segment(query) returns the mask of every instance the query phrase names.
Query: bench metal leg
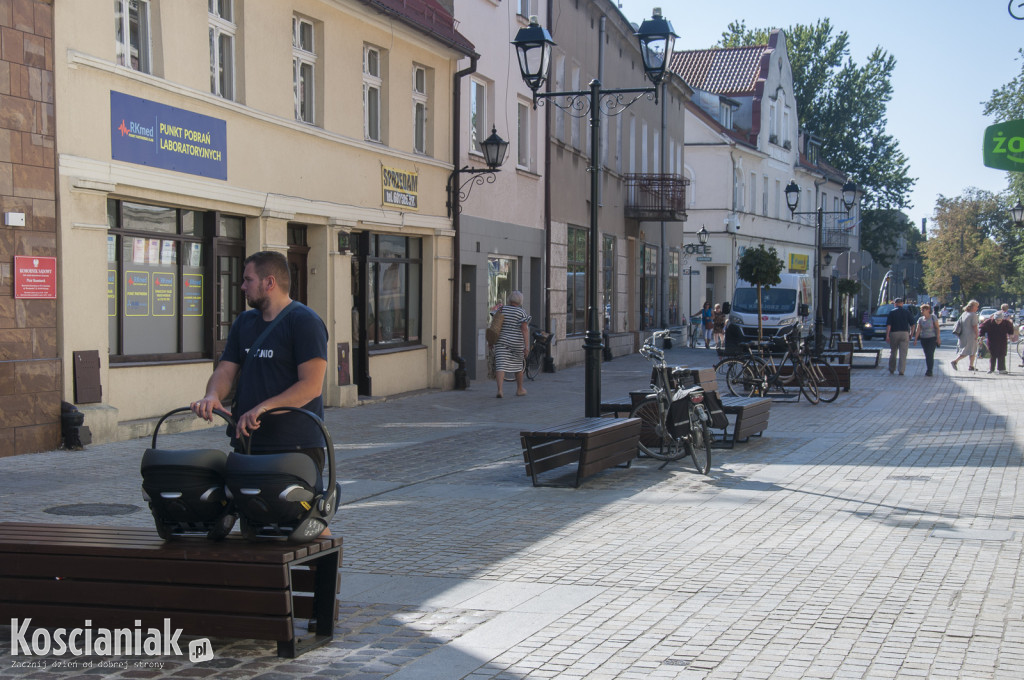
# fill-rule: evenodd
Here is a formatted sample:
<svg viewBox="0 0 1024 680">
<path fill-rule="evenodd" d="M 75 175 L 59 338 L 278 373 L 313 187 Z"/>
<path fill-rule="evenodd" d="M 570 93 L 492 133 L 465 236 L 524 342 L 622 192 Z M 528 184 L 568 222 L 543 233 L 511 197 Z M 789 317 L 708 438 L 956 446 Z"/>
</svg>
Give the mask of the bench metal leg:
<svg viewBox="0 0 1024 680">
<path fill-rule="evenodd" d="M 290 640 L 278 641 L 278 656 L 284 658 L 294 658 L 308 651 L 328 644 L 333 641 L 335 617 L 336 588 L 340 563 L 340 550 L 333 550 L 324 554 L 319 552 L 311 560 L 316 566 L 313 597 L 313 613 L 316 619 L 316 628 L 302 637 L 295 635 L 294 622 L 292 632 L 293 636 Z"/>
</svg>

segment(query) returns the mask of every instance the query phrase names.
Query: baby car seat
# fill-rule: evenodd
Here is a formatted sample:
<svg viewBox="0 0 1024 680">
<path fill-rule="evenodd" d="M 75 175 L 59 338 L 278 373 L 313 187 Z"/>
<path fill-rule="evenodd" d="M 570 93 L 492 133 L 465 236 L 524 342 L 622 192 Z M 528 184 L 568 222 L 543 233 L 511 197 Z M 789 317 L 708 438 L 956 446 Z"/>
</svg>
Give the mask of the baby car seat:
<svg viewBox="0 0 1024 680">
<path fill-rule="evenodd" d="M 228 455 L 225 471 L 226 491 L 238 514 L 241 533 L 246 539 L 261 536 L 284 536 L 293 542 L 302 543 L 312 541 L 321 534 L 335 514 L 340 491 L 336 478 L 334 449 L 330 434 L 320 418 L 307 410 L 289 407 L 280 407 L 264 413 L 264 418 L 280 412 L 291 411 L 300 413 L 313 420 L 321 431 L 325 445 L 324 460 L 327 467 L 327 480 L 324 480 L 324 473 L 309 455 L 299 452 L 261 453 L 257 454 L 233 452 Z"/>
<path fill-rule="evenodd" d="M 170 450 L 157 448 L 157 436 L 161 425 L 170 415 L 191 410 L 184 407 L 170 411 L 159 420 L 154 430 L 150 448 L 144 452 L 141 464 L 143 494 L 151 510 L 159 536 L 165 540 L 181 535 L 204 534 L 212 540 L 220 540 L 230 532 L 236 520 L 225 492 L 224 475 L 228 454 L 218 449 L 200 449 Z M 217 410 L 218 415 L 233 424 L 229 415 Z"/>
</svg>

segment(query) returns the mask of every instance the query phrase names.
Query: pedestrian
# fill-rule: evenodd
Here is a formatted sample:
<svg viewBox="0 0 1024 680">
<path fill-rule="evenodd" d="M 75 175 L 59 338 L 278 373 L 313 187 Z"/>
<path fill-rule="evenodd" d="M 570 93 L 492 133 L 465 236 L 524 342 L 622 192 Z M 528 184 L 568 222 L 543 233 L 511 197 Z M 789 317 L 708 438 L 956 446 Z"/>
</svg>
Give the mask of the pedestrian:
<svg viewBox="0 0 1024 680">
<path fill-rule="evenodd" d="M 904 300 L 897 297 L 894 301 L 894 308 L 888 313 L 886 323 L 886 341 L 890 347 L 890 353 L 888 367 L 891 376 L 898 367 L 899 375 L 904 376 L 910 335 L 913 319 L 909 311 L 903 307 Z"/>
<path fill-rule="evenodd" d="M 979 335 L 983 335 L 987 338 L 990 366 L 988 373 L 993 373 L 996 369 L 1001 374 L 1007 374 L 1005 362 L 1008 345 L 1008 339 L 1014 332 L 1014 325 L 1005 315 L 1002 310 L 994 314 L 979 326 Z"/>
<path fill-rule="evenodd" d="M 242 290 L 250 309 L 239 315 L 231 326 L 225 347 L 206 387 L 205 397 L 191 404 L 191 411 L 210 422 L 215 409 L 226 410 L 222 403 L 235 387 L 231 414 L 236 424 L 231 443 L 236 451 L 245 450 L 241 439 L 260 431 L 250 442 L 252 453 L 304 452 L 315 460 L 319 471 L 323 471 L 325 442 L 318 426 L 306 416 L 293 412 L 278 413 L 264 419 L 265 413 L 279 407 L 301 408 L 323 418 L 322 390 L 327 367 L 328 332 L 322 319 L 310 308 L 290 298 L 290 271 L 286 257 L 279 252 L 260 251 L 244 259 Z"/>
<path fill-rule="evenodd" d="M 975 364 L 978 341 L 978 318 L 977 311 L 979 307 L 979 301 L 971 299 L 967 304 L 956 322 L 960 326 L 959 331 L 954 324 L 954 332 L 957 336 L 958 340 L 956 357 L 950 362 L 953 369 L 958 371 L 958 363 L 962 358 L 967 357 L 969 362 L 969 370 L 973 371 L 977 370 Z"/>
<path fill-rule="evenodd" d="M 913 340 L 920 340 L 921 346 L 925 356 L 926 364 L 926 376 L 933 376 L 934 354 L 937 347 L 941 346 L 941 339 L 938 319 L 933 315 L 931 305 L 927 303 L 920 306 L 921 315 L 915 325 Z"/>
<path fill-rule="evenodd" d="M 525 360 L 529 350 L 529 324 L 531 317 L 523 308 L 523 293 L 515 289 L 508 295 L 508 303 L 498 310 L 503 316 L 503 321 L 499 336 L 494 346 L 495 366 L 495 377 L 497 385 L 497 398 L 503 398 L 503 383 L 506 372 L 515 372 L 517 387 L 517 396 L 523 396 L 527 394 L 523 384 Z"/>
<path fill-rule="evenodd" d="M 722 305 L 715 303 L 712 318 L 714 343 L 716 350 L 724 348 L 725 336 L 725 327 L 727 322 L 727 318 L 722 309 Z"/>
<path fill-rule="evenodd" d="M 699 312 L 697 313 L 700 317 L 704 340 L 706 349 L 710 349 L 713 335 L 713 311 L 711 303 L 706 301 Z"/>
</svg>

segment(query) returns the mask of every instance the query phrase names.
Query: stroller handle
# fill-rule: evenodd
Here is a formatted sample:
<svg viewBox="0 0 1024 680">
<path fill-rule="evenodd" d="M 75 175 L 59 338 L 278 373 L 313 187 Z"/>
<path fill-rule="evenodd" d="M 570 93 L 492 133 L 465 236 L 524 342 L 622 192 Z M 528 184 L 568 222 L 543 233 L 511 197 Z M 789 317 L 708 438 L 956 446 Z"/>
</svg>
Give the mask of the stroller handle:
<svg viewBox="0 0 1024 680">
<path fill-rule="evenodd" d="M 164 421 L 173 415 L 185 412 L 192 412 L 191 407 L 186 406 L 173 409 L 162 416 L 157 423 L 154 429 L 151 442 L 151 449 L 157 449 L 157 438 L 159 430 Z M 236 428 L 236 424 L 230 414 L 220 409 L 214 409 L 213 413 L 221 417 L 232 429 Z M 245 449 L 245 453 L 249 453 L 250 445 L 250 441 L 249 437 L 243 437 L 242 439 Z"/>
<path fill-rule="evenodd" d="M 322 419 L 315 414 L 305 409 L 287 406 L 271 408 L 262 415 L 274 414 L 281 412 L 296 412 L 305 416 L 314 421 L 320 430 L 323 436 L 326 449 L 325 459 L 328 463 L 329 471 L 329 481 L 327 489 L 334 489 L 336 484 L 335 454 L 333 441 L 327 428 Z M 249 448 L 251 444 L 251 438 L 246 438 L 246 454 L 250 453 Z"/>
</svg>

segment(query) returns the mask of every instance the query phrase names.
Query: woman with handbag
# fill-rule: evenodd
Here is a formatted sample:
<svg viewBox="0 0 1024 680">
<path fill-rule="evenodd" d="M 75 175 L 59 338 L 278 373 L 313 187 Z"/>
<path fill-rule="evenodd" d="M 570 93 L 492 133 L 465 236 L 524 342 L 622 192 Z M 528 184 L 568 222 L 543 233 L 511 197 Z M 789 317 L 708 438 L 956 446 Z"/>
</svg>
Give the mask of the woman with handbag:
<svg viewBox="0 0 1024 680">
<path fill-rule="evenodd" d="M 515 372 L 518 397 L 528 394 L 523 385 L 523 379 L 526 357 L 529 351 L 529 322 L 532 318 L 522 307 L 523 293 L 517 290 L 509 293 L 508 304 L 501 307 L 496 313 L 502 315 L 501 326 L 493 345 L 495 361 L 495 377 L 497 385 L 497 398 L 502 398 L 505 372 Z"/>
</svg>

